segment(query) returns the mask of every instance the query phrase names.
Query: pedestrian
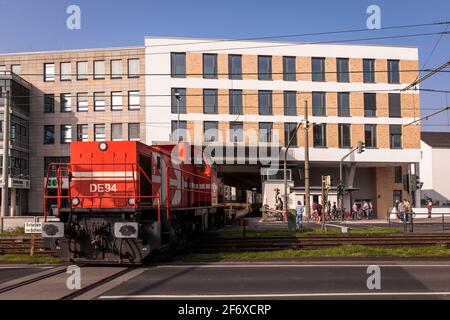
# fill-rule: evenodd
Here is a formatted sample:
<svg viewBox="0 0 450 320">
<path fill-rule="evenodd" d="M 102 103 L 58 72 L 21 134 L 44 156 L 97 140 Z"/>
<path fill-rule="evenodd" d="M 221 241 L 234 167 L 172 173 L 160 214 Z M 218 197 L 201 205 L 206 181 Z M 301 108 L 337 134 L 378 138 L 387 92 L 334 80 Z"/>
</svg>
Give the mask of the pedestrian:
<svg viewBox="0 0 450 320">
<path fill-rule="evenodd" d="M 399 214 L 401 222 L 402 221 L 404 221 L 405 213 L 404 202 L 402 201 L 401 203 L 399 200 L 398 207 L 397 207 Z"/>
<path fill-rule="evenodd" d="M 368 205 L 369 207 L 369 219 L 373 219 L 374 217 L 373 210 L 373 206 L 372 201 L 369 201 Z"/>
<path fill-rule="evenodd" d="M 332 216 L 334 220 L 337 220 L 338 219 L 338 215 L 336 202 L 333 202 L 332 208 L 331 211 Z"/>
<path fill-rule="evenodd" d="M 367 201 L 364 201 L 362 208 L 363 211 L 365 216 L 366 216 L 368 220 L 369 218 L 369 206 Z"/>
<path fill-rule="evenodd" d="M 302 201 L 298 201 L 297 203 L 296 210 L 296 230 L 298 230 L 301 228 L 302 228 L 303 215 L 304 211 L 304 207 L 301 202 Z"/>
<path fill-rule="evenodd" d="M 428 199 L 426 206 L 427 208 L 428 214 L 428 218 L 431 218 L 432 217 L 432 213 L 433 203 L 431 199 Z"/>
<path fill-rule="evenodd" d="M 352 218 L 354 221 L 356 217 L 358 212 L 358 206 L 356 202 L 354 202 L 352 206 Z"/>
<path fill-rule="evenodd" d="M 409 201 L 410 200 L 404 199 L 403 201 L 404 209 L 406 220 L 407 222 L 411 222 L 412 213 L 411 210 L 411 205 Z"/>
<path fill-rule="evenodd" d="M 323 208 L 321 204 L 319 203 L 317 206 L 317 213 L 319 217 L 319 221 L 322 221 L 323 217 L 322 216 L 322 210 Z"/>
</svg>

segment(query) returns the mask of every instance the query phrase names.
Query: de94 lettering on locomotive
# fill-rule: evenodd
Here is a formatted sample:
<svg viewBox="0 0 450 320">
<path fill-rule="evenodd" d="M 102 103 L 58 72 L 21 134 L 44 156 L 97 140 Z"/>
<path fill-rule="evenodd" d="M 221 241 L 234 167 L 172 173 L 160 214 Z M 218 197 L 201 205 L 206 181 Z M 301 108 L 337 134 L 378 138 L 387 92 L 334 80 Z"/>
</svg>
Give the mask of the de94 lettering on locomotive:
<svg viewBox="0 0 450 320">
<path fill-rule="evenodd" d="M 61 259 L 73 262 L 139 264 L 151 253 L 168 251 L 182 247 L 189 238 L 200 232 L 219 227 L 224 224 L 223 197 L 223 185 L 214 166 L 204 154 L 202 149 L 186 144 L 148 146 L 136 141 L 119 141 L 115 142 L 71 142 L 70 163 L 53 163 L 49 165 L 44 191 L 44 206 L 45 222 L 42 229 L 42 235 L 45 240 L 46 247 L 56 252 Z M 56 188 L 48 187 L 54 179 L 58 182 Z"/>
</svg>

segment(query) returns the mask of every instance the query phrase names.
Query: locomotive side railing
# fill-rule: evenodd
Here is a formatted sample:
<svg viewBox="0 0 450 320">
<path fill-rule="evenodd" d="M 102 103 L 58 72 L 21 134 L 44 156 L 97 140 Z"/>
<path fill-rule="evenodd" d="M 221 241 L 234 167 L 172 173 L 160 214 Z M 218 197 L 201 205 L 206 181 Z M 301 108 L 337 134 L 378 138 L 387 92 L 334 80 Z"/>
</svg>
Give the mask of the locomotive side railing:
<svg viewBox="0 0 450 320">
<path fill-rule="evenodd" d="M 115 163 L 111 164 L 99 163 L 78 164 L 70 163 L 52 163 L 48 166 L 44 189 L 44 220 L 47 221 L 48 204 L 48 200 L 56 200 L 58 209 L 63 208 L 63 200 L 66 199 L 69 206 L 72 206 L 72 179 L 75 173 L 83 172 L 88 174 L 84 178 L 90 179 L 91 184 L 95 180 L 94 173 L 99 172 L 91 169 L 95 166 L 114 166 L 131 167 L 131 171 L 124 170 L 125 175 L 116 175 L 118 174 L 108 175 L 102 174 L 100 177 L 104 180 L 110 179 L 111 181 L 123 179 L 124 185 L 123 195 L 119 195 L 109 192 L 107 196 L 78 194 L 77 197 L 80 201 L 80 206 L 82 208 L 83 200 L 88 199 L 100 199 L 100 203 L 104 199 L 134 199 L 133 204 L 127 207 L 138 208 L 146 201 L 142 200 L 150 200 L 151 206 L 153 206 L 153 200 L 156 199 L 157 205 L 158 222 L 161 222 L 161 196 L 159 191 L 147 174 L 137 163 Z M 142 195 L 140 181 L 142 175 L 149 184 L 155 193 L 155 196 L 151 190 L 149 195 Z M 48 195 L 50 178 L 56 178 L 56 195 Z M 131 172 L 132 183 L 131 184 L 132 190 L 128 190 L 128 186 L 127 182 L 130 177 L 127 172 Z M 68 184 L 67 194 L 64 194 L 63 184 L 66 179 Z M 75 171 L 73 170 L 82 166 L 83 170 Z M 89 168 L 92 170 L 87 170 L 84 168 Z M 51 176 L 53 172 L 56 176 Z"/>
</svg>

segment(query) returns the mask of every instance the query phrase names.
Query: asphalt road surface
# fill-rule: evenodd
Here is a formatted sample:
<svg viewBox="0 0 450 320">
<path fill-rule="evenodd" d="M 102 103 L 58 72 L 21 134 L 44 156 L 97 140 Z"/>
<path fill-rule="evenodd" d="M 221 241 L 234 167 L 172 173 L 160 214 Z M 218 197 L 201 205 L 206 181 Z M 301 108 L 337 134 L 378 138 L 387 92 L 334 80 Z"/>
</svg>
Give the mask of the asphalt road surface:
<svg viewBox="0 0 450 320">
<path fill-rule="evenodd" d="M 424 261 L 406 259 L 400 260 L 391 259 L 387 260 L 374 259 L 368 260 L 357 259 L 331 260 L 316 259 L 307 261 L 303 260 L 289 261 L 258 261 L 162 264 L 137 268 L 109 282 L 103 284 L 81 295 L 77 299 L 119 300 L 132 299 L 165 300 L 206 299 L 234 300 L 245 299 L 387 299 L 450 299 L 450 260 L 437 259 Z M 1 294 L 0 299 L 57 299 L 70 292 L 66 287 L 67 274 L 64 272 L 56 276 Z M 81 268 L 81 283 L 86 286 L 124 268 L 117 267 L 90 267 Z M 0 285 L 13 278 L 18 282 L 24 275 L 30 277 L 29 273 L 37 270 L 24 268 L 6 269 L 0 269 Z M 369 289 L 367 285 L 370 276 L 369 284 L 376 285 L 373 274 L 375 268 L 368 270 L 368 266 L 379 266 L 380 289 Z"/>
<path fill-rule="evenodd" d="M 195 264 L 183 264 L 163 265 L 147 268 L 137 276 L 108 291 L 99 294 L 96 299 L 105 299 L 409 299 L 450 299 L 450 261 L 417 261 L 413 262 L 397 261 L 343 261 L 341 262 L 258 262 Z M 381 289 L 368 290 L 367 281 L 373 271 L 368 275 L 368 265 L 379 265 L 381 275 L 380 279 Z"/>
<path fill-rule="evenodd" d="M 37 273 L 52 267 L 38 266 L 29 266 L 25 265 L 21 266 L 6 265 L 4 266 L 0 266 L 0 284 L 10 281 L 17 278 L 23 277 Z"/>
</svg>

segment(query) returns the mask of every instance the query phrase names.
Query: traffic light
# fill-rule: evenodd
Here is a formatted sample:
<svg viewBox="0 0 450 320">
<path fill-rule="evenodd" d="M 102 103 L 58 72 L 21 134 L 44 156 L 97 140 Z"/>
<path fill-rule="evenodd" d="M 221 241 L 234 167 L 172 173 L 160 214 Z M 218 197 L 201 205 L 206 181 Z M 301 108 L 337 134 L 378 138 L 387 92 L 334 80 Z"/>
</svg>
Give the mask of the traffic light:
<svg viewBox="0 0 450 320">
<path fill-rule="evenodd" d="M 413 191 L 420 190 L 422 186 L 422 183 L 420 181 L 420 177 L 418 175 L 412 174 L 409 183 L 410 181 L 410 191 Z"/>
<path fill-rule="evenodd" d="M 360 141 L 358 143 L 357 151 L 359 154 L 364 152 L 365 150 L 365 143 Z"/>
<path fill-rule="evenodd" d="M 338 186 L 337 184 L 337 191 L 338 195 L 343 195 L 345 192 L 345 186 L 343 184 L 339 184 Z"/>
</svg>

